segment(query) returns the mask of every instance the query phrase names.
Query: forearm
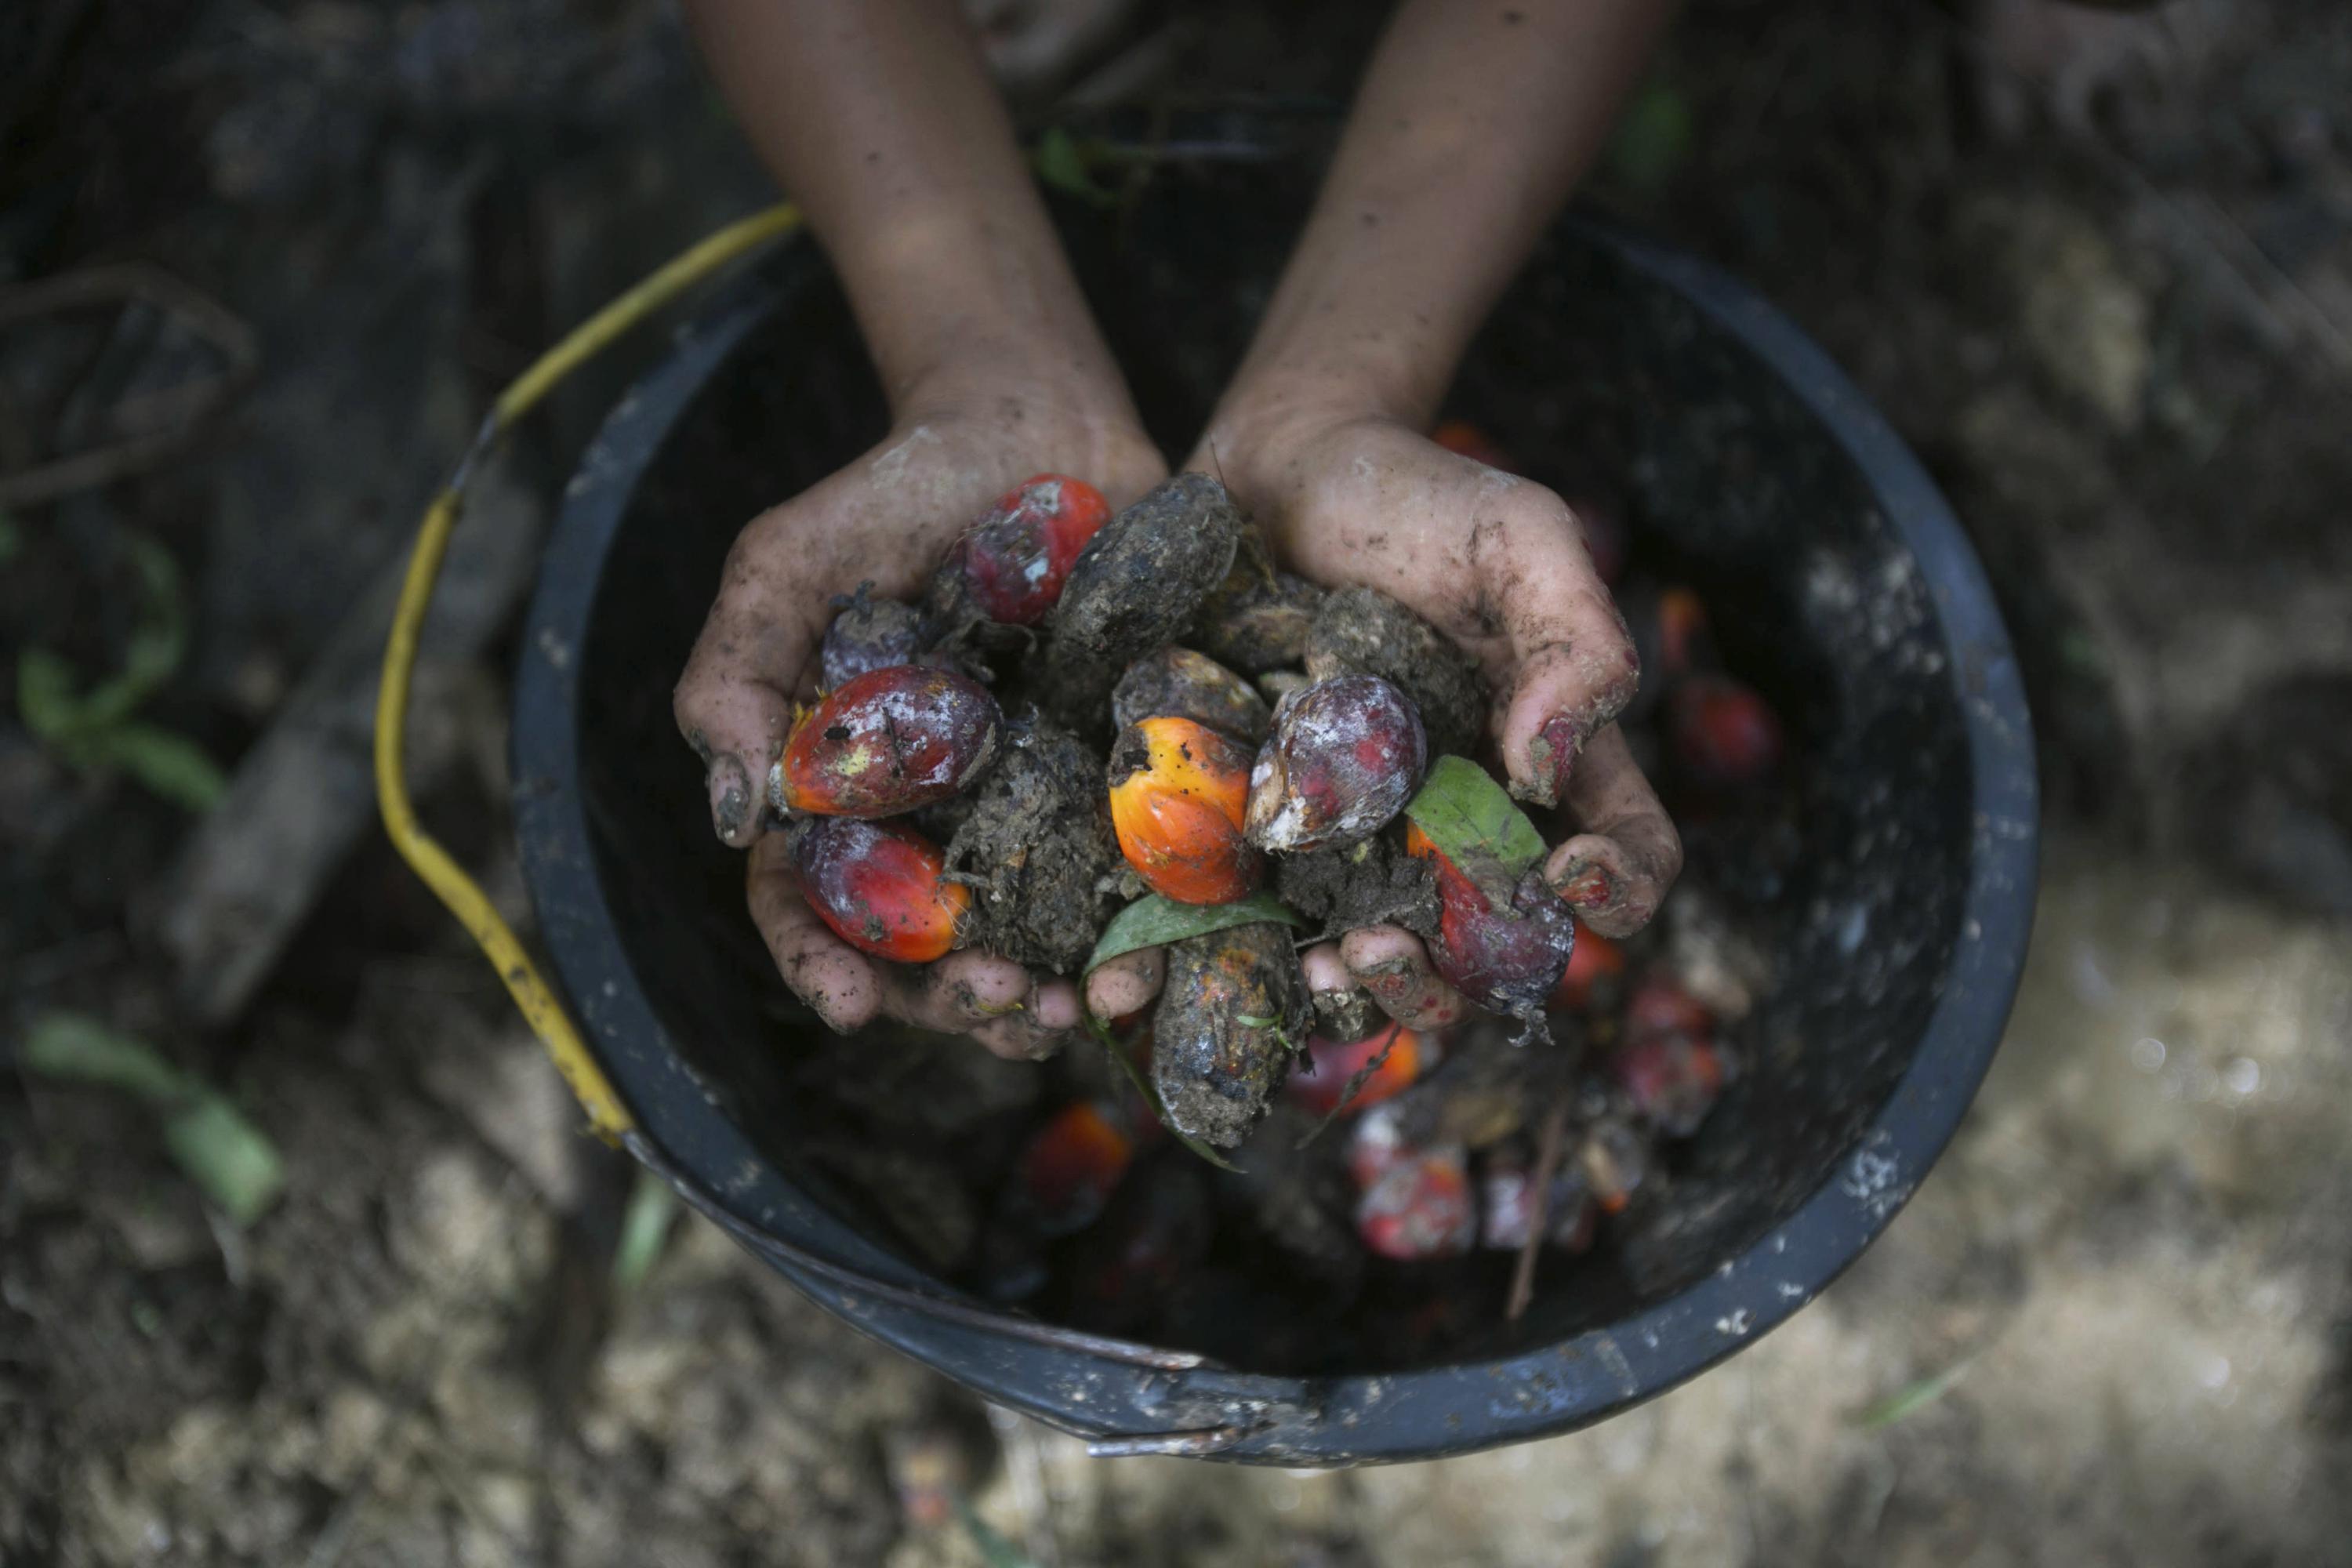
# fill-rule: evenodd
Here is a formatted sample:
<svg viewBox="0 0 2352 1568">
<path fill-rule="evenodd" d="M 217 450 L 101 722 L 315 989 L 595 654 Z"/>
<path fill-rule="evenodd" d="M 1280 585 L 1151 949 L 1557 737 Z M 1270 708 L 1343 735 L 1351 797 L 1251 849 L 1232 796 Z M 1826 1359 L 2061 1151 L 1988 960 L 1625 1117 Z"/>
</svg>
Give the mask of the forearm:
<svg viewBox="0 0 2352 1568">
<path fill-rule="evenodd" d="M 895 407 L 950 368 L 997 363 L 1013 378 L 1054 380 L 1125 401 L 1115 368 L 1091 321 L 1015 142 L 1012 126 L 953 0 L 685 0 L 689 21 L 709 67 L 756 150 L 805 214 L 838 272 Z"/>
<path fill-rule="evenodd" d="M 1475 8 L 1448 0 L 1405 0 L 1381 41 L 1318 204 L 1227 401 L 1260 407 L 1341 396 L 1412 425 L 1431 418 L 1473 333 L 1600 148 L 1671 8 L 1671 0 L 1527 0 Z"/>
</svg>

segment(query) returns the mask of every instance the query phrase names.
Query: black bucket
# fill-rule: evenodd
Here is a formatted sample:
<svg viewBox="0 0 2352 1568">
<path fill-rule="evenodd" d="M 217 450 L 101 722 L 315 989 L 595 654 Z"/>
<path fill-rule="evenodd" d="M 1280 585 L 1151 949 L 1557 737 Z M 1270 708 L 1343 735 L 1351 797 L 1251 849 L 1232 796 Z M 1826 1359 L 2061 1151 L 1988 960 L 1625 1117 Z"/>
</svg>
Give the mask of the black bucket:
<svg viewBox="0 0 2352 1568">
<path fill-rule="evenodd" d="M 1580 1427 L 1663 1391 L 1743 1347 L 1802 1307 L 1885 1227 L 1951 1137 L 1996 1048 L 2021 967 L 2032 907 L 2038 821 L 2033 749 L 2016 666 L 1983 575 L 1945 502 L 1903 444 L 1816 346 L 1754 294 L 1692 259 L 1575 221 L 1554 233 L 1502 304 L 1465 367 L 1452 405 L 1520 455 L 1575 451 L 1624 486 L 1647 548 L 1702 591 L 1738 665 L 1766 686 L 1804 742 L 1806 853 L 1772 920 L 1781 985 L 1762 1017 L 1762 1061 L 1707 1121 L 1664 1203 L 1517 1324 L 1435 1366 L 1372 1366 L 1309 1380 L 1228 1366 L 1141 1365 L 1119 1346 L 1028 1337 L 929 1275 L 861 1204 L 794 1152 L 828 1110 L 787 1094 L 781 1061 L 809 1018 L 788 1003 L 743 910 L 740 859 L 711 839 L 696 763 L 673 729 L 668 698 L 740 523 L 856 456 L 884 432 L 886 410 L 842 298 L 813 246 L 791 247 L 737 281 L 614 412 L 572 480 L 531 611 L 515 695 L 515 799 L 524 866 L 547 944 L 590 1042 L 662 1162 L 725 1223 L 830 1310 L 989 1397 L 1127 1451 L 1192 1452 L 1292 1466 L 1409 1459 L 1471 1450 Z M 1181 453 L 1231 367 L 1304 207 L 1297 174 L 1263 167 L 1161 171 L 1132 210 L 1065 215 L 1073 257 L 1158 439 Z"/>
</svg>

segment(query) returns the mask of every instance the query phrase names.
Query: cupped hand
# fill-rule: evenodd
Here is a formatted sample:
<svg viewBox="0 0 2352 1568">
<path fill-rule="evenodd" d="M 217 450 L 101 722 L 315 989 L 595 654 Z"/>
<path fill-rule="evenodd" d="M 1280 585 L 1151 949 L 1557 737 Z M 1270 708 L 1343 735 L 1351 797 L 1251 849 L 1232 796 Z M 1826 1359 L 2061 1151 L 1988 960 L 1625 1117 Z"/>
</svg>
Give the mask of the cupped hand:
<svg viewBox="0 0 2352 1568">
<path fill-rule="evenodd" d="M 1018 965 L 978 952 L 958 952 L 928 966 L 902 966 L 870 958 L 838 940 L 806 907 L 781 835 L 762 836 L 763 785 L 791 725 L 794 701 L 815 694 L 818 647 L 838 596 L 870 580 L 880 595 L 913 600 L 956 535 L 1003 493 L 1037 471 L 1066 472 L 1095 483 L 1115 508 L 1128 504 L 1164 476 L 1165 463 L 1137 425 L 1123 392 L 1094 396 L 1045 376 L 1024 378 L 999 363 L 909 393 L 888 437 L 846 468 L 750 521 L 728 555 L 717 598 L 673 697 L 679 729 L 703 759 L 713 829 L 730 847 L 751 848 L 749 893 L 752 915 L 787 984 L 835 1029 L 846 1032 L 883 1016 L 927 1027 L 973 1034 L 999 1055 L 1033 1056 L 1078 1020 L 1076 990 L 1066 981 L 1034 981 Z"/>
<path fill-rule="evenodd" d="M 1288 568 L 1320 584 L 1373 586 L 1419 612 L 1478 661 L 1494 698 L 1487 723 L 1512 794 L 1534 805 L 1559 807 L 1571 834 L 1549 855 L 1544 871 L 1585 925 L 1612 938 L 1630 934 L 1650 921 L 1681 868 L 1680 838 L 1613 721 L 1639 684 L 1639 661 L 1570 507 L 1551 490 L 1441 447 L 1416 429 L 1378 412 L 1323 407 L 1292 398 L 1264 413 L 1230 401 L 1189 466 L 1218 473 Z M 1439 1027 L 1465 1017 L 1471 1007 L 1436 974 L 1419 938 L 1397 927 L 1366 927 L 1303 955 L 1310 988 L 1322 992 L 1361 984 L 1390 1015 L 1414 1027 Z M 1159 984 L 1157 953 L 1107 963 L 1089 978 L 1087 1005 L 1099 1016 L 1117 1016 L 1145 1005 Z"/>
</svg>

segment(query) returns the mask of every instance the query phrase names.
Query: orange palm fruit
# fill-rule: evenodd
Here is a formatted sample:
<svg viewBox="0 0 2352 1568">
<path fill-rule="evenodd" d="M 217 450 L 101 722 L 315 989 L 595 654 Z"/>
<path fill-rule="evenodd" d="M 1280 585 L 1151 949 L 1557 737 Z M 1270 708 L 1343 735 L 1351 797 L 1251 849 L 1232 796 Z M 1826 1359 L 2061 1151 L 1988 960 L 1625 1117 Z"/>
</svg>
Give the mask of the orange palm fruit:
<svg viewBox="0 0 2352 1568">
<path fill-rule="evenodd" d="M 1063 1108 L 1036 1132 L 1019 1156 L 1012 1201 L 1028 1218 L 1038 1234 L 1049 1237 L 1074 1234 L 1099 1217 L 1131 1162 L 1135 1144 L 1115 1120 L 1117 1112 L 1090 1101 L 1076 1101 Z"/>
<path fill-rule="evenodd" d="M 1355 1041 L 1339 1042 L 1318 1036 L 1310 1037 L 1307 1053 L 1312 1070 L 1294 1070 L 1285 1082 L 1286 1093 L 1311 1112 L 1326 1116 L 1340 1109 L 1341 1097 L 1350 1080 L 1387 1051 L 1386 1058 L 1367 1077 L 1345 1108 L 1350 1112 L 1361 1111 L 1398 1095 L 1418 1079 L 1424 1066 L 1425 1045 L 1419 1036 L 1392 1022 Z"/>
<path fill-rule="evenodd" d="M 1620 944 L 1580 924 L 1567 967 L 1549 1003 L 1553 1010 L 1584 1010 L 1622 976 L 1627 965 L 1623 949 Z"/>
<path fill-rule="evenodd" d="M 830 816 L 809 823 L 794 848 L 803 898 L 831 930 L 858 950 L 895 962 L 927 963 L 945 955 L 955 946 L 959 923 L 970 903 L 969 889 L 942 879 L 944 853 L 915 829 L 899 824 Z"/>
<path fill-rule="evenodd" d="M 1123 729 L 1111 752 L 1108 773 L 1111 821 L 1123 855 L 1149 888 L 1174 901 L 1191 904 L 1227 903 L 1255 889 L 1264 874 L 1263 858 L 1243 837 L 1253 756 L 1246 747 L 1192 720 L 1163 715 L 1144 720 Z"/>
</svg>

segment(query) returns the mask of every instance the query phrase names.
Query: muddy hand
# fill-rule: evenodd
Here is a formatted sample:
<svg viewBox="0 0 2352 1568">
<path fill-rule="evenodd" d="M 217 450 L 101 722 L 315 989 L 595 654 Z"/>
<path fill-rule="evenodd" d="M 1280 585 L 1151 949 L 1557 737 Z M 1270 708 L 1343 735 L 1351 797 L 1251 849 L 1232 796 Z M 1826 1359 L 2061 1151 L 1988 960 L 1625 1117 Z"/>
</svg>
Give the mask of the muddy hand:
<svg viewBox="0 0 2352 1568">
<path fill-rule="evenodd" d="M 1079 1023 L 1078 989 L 1066 980 L 1034 980 L 1018 965 L 975 952 L 959 952 L 921 966 L 890 963 L 859 953 L 829 931 L 805 900 L 783 836 L 771 833 L 755 843 L 749 858 L 747 897 L 751 915 L 785 983 L 835 1031 L 846 1034 L 882 1016 L 940 1032 L 971 1035 L 994 1054 L 1012 1059 L 1031 1059 L 1052 1054 L 1066 1033 Z"/>
<path fill-rule="evenodd" d="M 879 963 L 839 942 L 808 910 L 772 836 L 762 837 L 766 780 L 790 726 L 793 701 L 814 694 L 818 647 L 837 596 L 870 581 L 880 596 L 912 598 L 957 532 L 1004 491 L 1041 468 L 1095 477 L 1116 505 L 1132 500 L 1159 478 L 1163 465 L 1146 439 L 1123 419 L 1114 424 L 1062 408 L 1052 397 L 1024 396 L 1001 381 L 967 402 L 941 396 L 917 405 L 885 441 L 848 468 L 752 521 L 729 554 L 716 601 L 674 697 L 678 726 L 705 763 L 708 803 L 714 831 L 730 847 L 755 847 L 751 912 L 790 985 L 835 1028 L 851 1029 L 880 1014 L 930 1027 L 975 1033 L 1000 1054 L 1032 1055 L 1040 1038 L 1076 1022 L 1076 989 L 1064 982 L 1035 984 L 1020 966 L 975 952 L 958 953 L 919 970 Z"/>
</svg>

